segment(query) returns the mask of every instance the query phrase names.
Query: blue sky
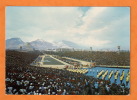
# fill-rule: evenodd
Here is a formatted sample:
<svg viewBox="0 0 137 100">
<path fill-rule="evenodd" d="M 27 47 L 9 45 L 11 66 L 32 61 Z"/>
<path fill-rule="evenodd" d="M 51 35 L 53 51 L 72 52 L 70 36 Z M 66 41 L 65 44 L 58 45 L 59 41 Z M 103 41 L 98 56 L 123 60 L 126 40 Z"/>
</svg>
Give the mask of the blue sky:
<svg viewBox="0 0 137 100">
<path fill-rule="evenodd" d="M 18 7 L 10 6 L 6 8 L 6 39 L 17 37 L 21 38 L 23 41 L 27 42 L 32 41 L 38 39 L 42 39 L 46 41 L 56 41 L 67 40 L 89 48 L 90 46 L 96 49 L 116 49 L 117 46 L 120 45 L 122 49 L 130 50 L 130 8 L 128 7 Z"/>
</svg>

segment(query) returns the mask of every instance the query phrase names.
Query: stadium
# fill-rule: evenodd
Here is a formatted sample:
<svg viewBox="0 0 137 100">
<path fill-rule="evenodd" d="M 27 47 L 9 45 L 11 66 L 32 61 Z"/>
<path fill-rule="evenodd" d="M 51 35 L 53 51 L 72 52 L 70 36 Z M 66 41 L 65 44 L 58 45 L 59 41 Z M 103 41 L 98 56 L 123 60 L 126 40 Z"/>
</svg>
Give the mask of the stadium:
<svg viewBox="0 0 137 100">
<path fill-rule="evenodd" d="M 67 51 L 63 52 L 61 51 L 57 52 L 51 51 L 46 51 L 42 52 L 38 51 L 30 51 L 26 52 L 17 50 L 7 50 L 6 53 L 6 93 L 9 94 L 16 94 L 21 95 L 19 94 L 28 95 L 127 95 L 129 94 L 130 86 L 130 76 L 129 57 L 130 53 L 128 52 L 119 52 L 93 51 L 92 52 L 88 51 Z"/>
</svg>

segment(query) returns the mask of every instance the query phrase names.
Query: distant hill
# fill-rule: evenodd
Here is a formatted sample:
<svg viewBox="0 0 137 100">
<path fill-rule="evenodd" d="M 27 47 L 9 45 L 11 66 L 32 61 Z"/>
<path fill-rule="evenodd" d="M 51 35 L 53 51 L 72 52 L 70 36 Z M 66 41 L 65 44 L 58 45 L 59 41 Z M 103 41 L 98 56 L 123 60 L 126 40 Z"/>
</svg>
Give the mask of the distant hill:
<svg viewBox="0 0 137 100">
<path fill-rule="evenodd" d="M 73 48 L 78 48 L 76 49 L 81 48 L 79 45 L 70 41 L 62 40 L 63 43 Z"/>
<path fill-rule="evenodd" d="M 39 50 L 54 49 L 58 47 L 53 44 L 49 42 L 42 40 L 38 39 L 29 43 L 36 49 Z"/>
<path fill-rule="evenodd" d="M 24 45 L 25 43 L 19 38 L 10 38 L 12 39 L 7 39 L 6 42 L 6 49 L 19 49 L 19 47 Z"/>
<path fill-rule="evenodd" d="M 46 50 L 50 49 L 65 48 L 71 48 L 69 49 L 76 48 L 80 48 L 80 46 L 75 43 L 68 41 L 64 40 L 56 42 L 49 42 L 44 40 L 38 39 L 34 41 L 28 42 L 24 42 L 19 38 L 10 38 L 12 39 L 7 39 L 6 42 L 6 49 L 20 49 L 21 46 L 25 51 L 25 49 L 34 50 L 32 49 L 39 50 Z"/>
</svg>

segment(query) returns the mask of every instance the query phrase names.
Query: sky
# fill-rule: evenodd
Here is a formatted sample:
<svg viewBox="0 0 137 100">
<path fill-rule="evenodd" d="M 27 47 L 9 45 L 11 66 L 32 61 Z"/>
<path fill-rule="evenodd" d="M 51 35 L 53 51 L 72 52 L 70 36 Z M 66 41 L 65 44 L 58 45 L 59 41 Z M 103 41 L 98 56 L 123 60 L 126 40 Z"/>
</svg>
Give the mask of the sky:
<svg viewBox="0 0 137 100">
<path fill-rule="evenodd" d="M 130 7 L 30 7 L 8 6 L 10 7 L 6 7 L 6 39 L 15 38 L 15 37 L 20 38 L 25 42 L 28 42 L 33 41 L 37 39 L 41 39 L 49 42 L 67 40 L 88 48 L 91 47 L 95 49 L 117 49 L 117 46 L 121 46 L 121 49 L 128 50 L 130 49 Z"/>
</svg>

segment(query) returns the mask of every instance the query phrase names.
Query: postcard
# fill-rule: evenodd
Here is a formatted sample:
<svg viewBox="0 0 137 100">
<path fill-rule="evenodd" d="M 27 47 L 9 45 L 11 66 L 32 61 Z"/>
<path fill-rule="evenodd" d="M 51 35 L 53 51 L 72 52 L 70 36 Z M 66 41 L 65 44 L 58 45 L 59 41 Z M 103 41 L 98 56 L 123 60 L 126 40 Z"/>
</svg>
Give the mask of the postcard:
<svg viewBox="0 0 137 100">
<path fill-rule="evenodd" d="M 86 2 L 81 0 L 80 2 L 76 1 L 71 3 L 58 1 L 53 2 L 49 1 L 47 3 L 43 3 L 47 1 L 25 2 L 11 1 L 3 2 L 1 8 L 2 31 L 1 40 L 1 81 L 2 99 L 19 99 L 21 95 L 21 100 L 28 99 L 65 99 L 98 99 L 96 100 L 105 99 L 125 99 L 136 98 L 134 94 L 136 91 L 132 89 L 135 88 L 135 68 L 134 70 L 136 56 L 134 47 L 136 46 L 135 21 L 136 23 L 135 14 L 136 9 L 134 3 L 127 0 L 126 2 L 121 1 L 109 2 L 107 0 L 103 3 L 100 1 Z"/>
</svg>

